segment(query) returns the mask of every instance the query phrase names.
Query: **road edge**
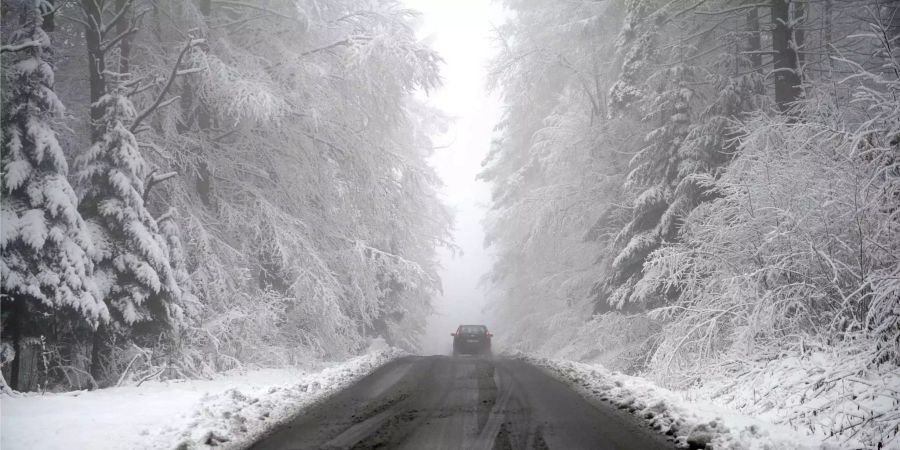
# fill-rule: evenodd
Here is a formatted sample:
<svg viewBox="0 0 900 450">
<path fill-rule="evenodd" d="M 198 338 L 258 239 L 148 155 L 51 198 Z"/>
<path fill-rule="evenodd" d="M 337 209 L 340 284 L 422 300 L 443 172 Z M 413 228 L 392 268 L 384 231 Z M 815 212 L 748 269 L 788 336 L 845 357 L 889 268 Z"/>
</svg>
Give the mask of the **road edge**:
<svg viewBox="0 0 900 450">
<path fill-rule="evenodd" d="M 152 449 L 166 448 L 180 450 L 197 449 L 240 450 L 248 448 L 259 440 L 303 413 L 383 366 L 401 357 L 410 356 L 407 352 L 393 347 L 374 351 L 348 360 L 301 378 L 295 383 L 283 386 L 273 386 L 261 394 L 254 395 L 243 392 L 239 386 L 217 395 L 206 396 L 189 414 L 193 418 L 180 428 L 164 430 L 147 448 Z"/>
<path fill-rule="evenodd" d="M 831 443 L 821 441 L 783 425 L 771 424 L 720 406 L 685 400 L 681 394 L 660 387 L 647 380 L 609 371 L 602 366 L 542 357 L 521 353 L 505 354 L 508 358 L 522 360 L 543 370 L 556 379 L 569 385 L 589 401 L 604 403 L 631 414 L 653 431 L 671 437 L 677 449 L 740 449 L 765 448 L 771 450 L 815 449 L 832 450 L 864 447 L 854 442 Z"/>
</svg>

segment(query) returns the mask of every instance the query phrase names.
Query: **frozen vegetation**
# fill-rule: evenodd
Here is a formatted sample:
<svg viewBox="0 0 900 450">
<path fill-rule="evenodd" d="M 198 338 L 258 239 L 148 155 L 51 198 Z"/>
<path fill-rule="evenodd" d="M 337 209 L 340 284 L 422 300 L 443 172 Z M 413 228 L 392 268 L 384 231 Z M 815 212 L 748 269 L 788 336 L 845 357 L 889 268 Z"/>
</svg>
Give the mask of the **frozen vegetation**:
<svg viewBox="0 0 900 450">
<path fill-rule="evenodd" d="M 438 250 L 453 249 L 451 215 L 440 198 L 441 181 L 428 163 L 449 120 L 421 100 L 440 85 L 441 57 L 416 35 L 417 14 L 395 0 L 2 0 L 2 162 L 0 234 L 2 289 L 2 447 L 93 448 L 244 446 L 286 418 L 407 350 L 414 352 L 441 285 Z M 479 177 L 492 185 L 485 242 L 497 259 L 485 277 L 499 343 L 599 401 L 612 401 L 688 448 L 900 448 L 900 3 L 881 0 L 502 0 L 506 21 L 495 29 L 496 51 L 487 82 L 501 96 L 503 114 Z"/>
<path fill-rule="evenodd" d="M 660 387 L 644 378 L 609 371 L 601 365 L 594 365 L 562 360 L 516 355 L 521 358 L 547 370 L 559 380 L 571 385 L 583 395 L 599 402 L 607 402 L 644 420 L 647 425 L 660 432 L 673 437 L 677 448 L 708 448 L 731 450 L 764 449 L 768 450 L 864 448 L 863 444 L 857 439 L 846 439 L 839 442 L 829 440 L 830 436 L 821 429 L 811 432 L 787 424 L 775 425 L 772 419 L 781 419 L 770 414 L 743 414 L 698 396 L 693 392 L 676 392 Z M 878 412 L 883 412 L 887 409 L 882 407 Z"/>
<path fill-rule="evenodd" d="M 23 448 L 58 449 L 163 449 L 186 448 L 242 448 L 258 439 L 261 435 L 302 411 L 309 406 L 362 377 L 377 367 L 404 353 L 396 349 L 389 348 L 382 341 L 360 356 L 338 363 L 327 362 L 277 369 L 260 369 L 225 372 L 206 379 L 149 381 L 138 386 L 123 386 L 91 391 L 76 391 L 50 394 L 30 393 L 3 398 L 0 446 L 11 449 Z"/>
<path fill-rule="evenodd" d="M 391 345 L 414 350 L 439 285 L 436 248 L 450 245 L 450 216 L 436 196 L 440 183 L 427 160 L 433 149 L 428 137 L 445 119 L 413 96 L 438 86 L 438 55 L 415 38 L 413 13 L 395 1 L 287 1 L 247 2 L 111 0 L 3 0 L 2 290 L 4 378 L 15 391 L 41 391 L 105 387 L 134 381 L 204 377 L 240 367 L 281 367 L 322 359 L 337 360 L 357 355 L 372 337 L 383 336 Z"/>
<path fill-rule="evenodd" d="M 531 354 L 587 362 L 650 380 L 656 384 L 819 436 L 837 446 L 900 447 L 900 128 L 900 5 L 892 1 L 633 1 L 561 2 L 505 1 L 513 14 L 497 34 L 500 50 L 493 64 L 493 85 L 503 96 L 507 109 L 480 177 L 493 183 L 493 203 L 486 222 L 488 243 L 499 255 L 487 277 L 507 347 Z"/>
</svg>

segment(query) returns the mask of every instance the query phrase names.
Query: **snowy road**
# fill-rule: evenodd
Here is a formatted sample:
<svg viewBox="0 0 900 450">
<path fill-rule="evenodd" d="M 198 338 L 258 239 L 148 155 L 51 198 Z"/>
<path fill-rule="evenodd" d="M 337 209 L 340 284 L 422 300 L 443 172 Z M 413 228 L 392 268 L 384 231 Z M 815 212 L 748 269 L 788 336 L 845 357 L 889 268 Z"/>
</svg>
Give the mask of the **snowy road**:
<svg viewBox="0 0 900 450">
<path fill-rule="evenodd" d="M 385 448 L 428 449 L 640 449 L 673 448 L 673 443 L 654 433 L 630 416 L 608 405 L 590 403 L 569 387 L 523 361 L 474 357 L 431 357 L 405 357 L 388 364 L 290 422 L 254 445 L 252 449 Z"/>
</svg>

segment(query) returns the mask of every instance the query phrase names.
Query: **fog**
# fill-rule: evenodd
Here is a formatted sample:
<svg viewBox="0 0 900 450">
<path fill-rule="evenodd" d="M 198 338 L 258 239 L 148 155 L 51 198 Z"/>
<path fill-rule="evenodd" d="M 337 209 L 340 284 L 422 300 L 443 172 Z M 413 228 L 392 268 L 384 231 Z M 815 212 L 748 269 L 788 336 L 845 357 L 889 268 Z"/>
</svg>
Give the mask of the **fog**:
<svg viewBox="0 0 900 450">
<path fill-rule="evenodd" d="M 454 239 L 459 251 L 440 250 L 443 293 L 434 302 L 435 314 L 429 317 L 425 334 L 422 339 L 422 351 L 426 354 L 449 353 L 451 341 L 449 335 L 459 324 L 476 323 L 492 326 L 485 291 L 479 285 L 479 278 L 491 268 L 490 251 L 483 248 L 482 220 L 490 195 L 487 184 L 475 178 L 489 149 L 493 128 L 500 115 L 499 101 L 496 96 L 488 94 L 486 85 L 487 65 L 493 53 L 490 37 L 493 23 L 501 12 L 487 0 L 436 1 L 424 0 L 407 0 L 408 6 L 422 12 L 419 35 L 430 42 L 445 60 L 442 68 L 443 86 L 427 97 L 427 103 L 445 112 L 453 121 L 445 135 L 435 137 L 435 144 L 440 147 L 431 161 L 444 183 L 442 198 L 454 213 Z"/>
<path fill-rule="evenodd" d="M 554 445 L 553 439 L 572 430 L 542 421 L 550 414 L 567 423 L 573 409 L 556 414 L 540 408 L 592 394 L 680 443 L 699 448 L 797 448 L 801 445 L 732 440 L 773 435 L 762 426 L 721 422 L 739 413 L 815 436 L 783 442 L 827 441 L 836 448 L 900 448 L 900 15 L 900 1 L 722 0 L 0 0 L 0 119 L 0 387 L 3 447 L 31 448 L 145 448 L 130 440 L 106 445 L 108 430 L 143 439 L 172 417 L 187 417 L 158 448 L 243 445 L 329 393 L 376 402 L 340 410 L 314 447 L 377 447 L 385 435 L 414 448 L 517 447 L 512 442 L 545 442 L 549 448 L 607 448 L 619 445 Z M 158 406 L 158 415 L 97 428 L 95 421 L 142 399 Z M 548 379 L 529 366 L 542 366 L 581 388 L 549 399 L 529 395 Z M 199 397 L 209 382 L 221 387 L 223 397 L 204 395 L 195 412 L 179 390 L 188 383 Z M 459 324 L 488 325 L 494 340 L 480 327 L 449 337 Z M 536 382 L 509 382 L 530 369 Z M 107 387 L 116 387 L 115 404 L 103 401 Z M 198 424 L 194 417 L 227 422 Z M 52 435 L 59 442 L 31 442 Z"/>
</svg>

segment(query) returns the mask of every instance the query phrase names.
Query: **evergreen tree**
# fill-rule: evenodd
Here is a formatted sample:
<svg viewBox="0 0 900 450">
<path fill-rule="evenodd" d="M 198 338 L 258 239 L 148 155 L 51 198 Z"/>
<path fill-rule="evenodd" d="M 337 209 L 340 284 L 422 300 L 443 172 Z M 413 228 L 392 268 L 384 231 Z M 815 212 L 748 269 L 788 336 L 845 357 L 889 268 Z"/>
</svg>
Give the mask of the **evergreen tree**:
<svg viewBox="0 0 900 450">
<path fill-rule="evenodd" d="M 96 248 L 96 271 L 100 293 L 110 308 L 113 319 L 122 324 L 131 325 L 141 322 L 155 322 L 172 325 L 174 319 L 180 316 L 182 292 L 171 264 L 166 239 L 160 232 L 156 221 L 144 204 L 144 181 L 148 167 L 138 148 L 137 140 L 128 127 L 136 115 L 133 103 L 115 88 L 113 92 L 103 96 L 94 107 L 104 111 L 99 126 L 102 134 L 86 153 L 77 158 L 75 176 L 81 188 L 81 209 L 89 224 Z"/>
<path fill-rule="evenodd" d="M 51 122 L 63 112 L 63 106 L 53 90 L 54 74 L 48 58 L 50 51 L 50 39 L 41 27 L 43 17 L 36 1 L 27 8 L 24 26 L 13 34 L 9 45 L 4 46 L 3 51 L 16 51 L 10 65 L 6 86 L 8 97 L 3 109 L 2 196 L 2 238 L 0 244 L 4 309 L 10 308 L 12 316 L 7 319 L 10 329 L 3 330 L 17 347 L 22 328 L 35 310 L 77 312 L 74 316 L 94 326 L 108 318 L 108 311 L 93 282 L 92 244 L 85 223 L 78 211 L 78 199 L 67 179 L 68 166 Z M 12 386 L 17 389 L 18 357 L 13 363 Z"/>
<path fill-rule="evenodd" d="M 653 8 L 646 2 L 629 3 L 629 11 L 619 40 L 620 52 L 625 54 L 622 69 L 610 95 L 612 111 L 621 115 L 636 115 L 652 129 L 644 136 L 643 148 L 633 157 L 626 185 L 638 193 L 631 208 L 631 219 L 619 232 L 614 245 L 615 255 L 610 272 L 594 289 L 598 311 L 623 308 L 642 309 L 663 303 L 674 293 L 647 288 L 635 289 L 642 278 L 644 264 L 650 254 L 664 244 L 679 241 L 682 220 L 698 205 L 715 197 L 709 188 L 733 155 L 736 135 L 733 129 L 737 119 L 748 112 L 758 110 L 764 103 L 764 81 L 751 57 L 729 51 L 744 45 L 742 27 L 751 26 L 744 18 L 723 13 L 723 21 L 731 22 L 730 31 L 720 32 L 703 20 L 690 16 L 678 19 L 682 14 L 670 5 Z M 711 2 L 710 8 L 727 10 L 728 2 Z M 670 39 L 660 39 L 661 32 Z"/>
</svg>

